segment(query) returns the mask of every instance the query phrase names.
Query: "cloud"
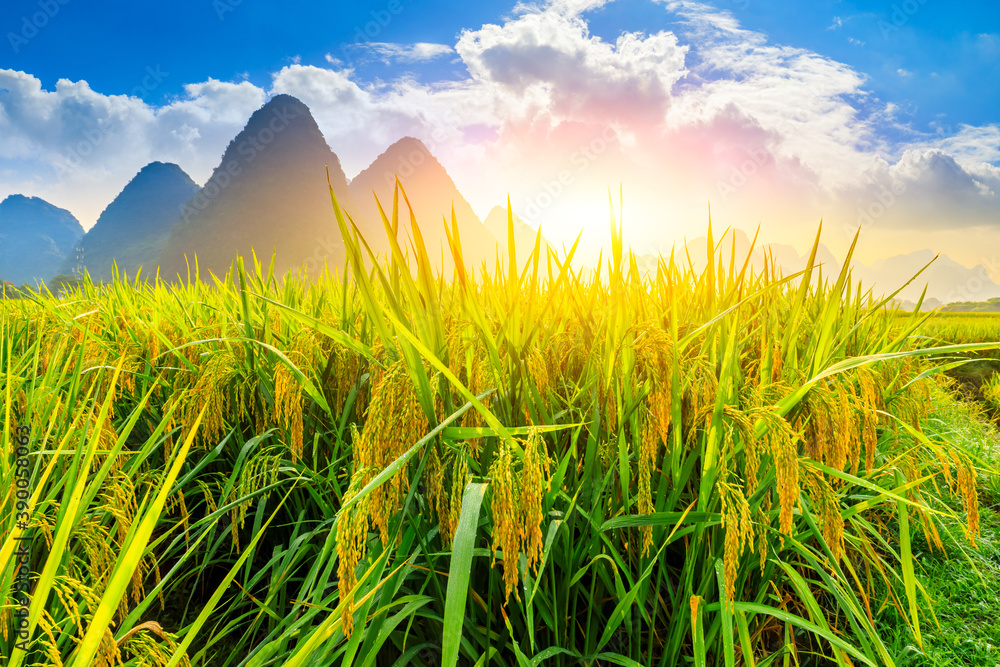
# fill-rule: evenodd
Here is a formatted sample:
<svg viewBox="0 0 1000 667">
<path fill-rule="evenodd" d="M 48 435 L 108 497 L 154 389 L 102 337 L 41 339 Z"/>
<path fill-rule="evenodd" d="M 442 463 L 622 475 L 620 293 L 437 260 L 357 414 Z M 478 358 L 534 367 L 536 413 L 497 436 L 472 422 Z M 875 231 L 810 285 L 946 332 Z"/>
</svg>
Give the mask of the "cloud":
<svg viewBox="0 0 1000 667">
<path fill-rule="evenodd" d="M 484 104 L 477 102 L 476 92 L 467 84 L 425 86 L 405 77 L 390 84 L 378 85 L 355 81 L 353 70 L 299 65 L 290 65 L 273 74 L 271 94 L 286 93 L 299 98 L 310 108 L 327 141 L 337 154 L 348 177 L 356 175 L 391 144 L 404 136 L 416 136 L 425 139 L 432 151 L 441 147 L 446 134 L 455 144 L 462 138 L 464 127 L 480 123 L 494 124 L 497 117 Z"/>
<path fill-rule="evenodd" d="M 454 52 L 453 47 L 443 44 L 421 42 L 410 44 L 399 44 L 380 42 L 369 42 L 355 45 L 354 48 L 366 52 L 370 58 L 379 60 L 388 65 L 395 62 L 412 63 L 429 61 Z"/>
<path fill-rule="evenodd" d="M 226 145 L 265 99 L 264 91 L 247 82 L 229 83 L 213 80 L 184 86 L 185 95 L 163 106 L 155 108 L 138 96 L 106 95 L 93 91 L 86 81 L 58 80 L 53 91 L 43 89 L 40 80 L 28 73 L 0 69 L 0 154 L 0 161 L 18 161 L 22 167 L 16 183 L 2 185 L 3 194 L 18 192 L 44 197 L 72 210 L 88 227 L 131 177 L 153 159 L 180 163 L 196 180 L 207 178 Z M 136 92 L 151 92 L 169 73 L 154 72 Z"/>
<path fill-rule="evenodd" d="M 994 59 L 1000 57 L 1000 34 L 988 33 L 982 33 L 975 36 L 975 47 L 981 56 L 985 58 Z"/>
<path fill-rule="evenodd" d="M 745 29 L 733 14 L 693 0 L 659 1 L 679 27 L 676 31 L 624 32 L 609 41 L 591 32 L 588 15 L 608 0 L 554 0 L 546 4 L 519 4 L 508 19 L 461 32 L 454 44 L 366 44 L 367 55 L 402 65 L 452 55 L 469 71 L 464 79 L 426 83 L 403 73 L 383 81 L 366 81 L 332 54 L 323 67 L 291 62 L 273 74 L 270 88 L 211 80 L 187 85 L 180 97 L 159 108 L 136 96 L 106 96 L 92 90 L 86 82 L 61 81 L 49 92 L 30 74 L 0 69 L 0 189 L 46 196 L 92 220 L 139 168 L 152 159 L 176 161 L 197 180 L 205 180 L 228 142 L 270 94 L 289 93 L 305 101 L 350 177 L 357 174 L 391 143 L 408 134 L 422 139 L 452 174 L 461 191 L 482 214 L 511 195 L 516 212 L 544 228 L 558 245 L 583 230 L 592 247 L 606 239 L 607 188 L 625 187 L 625 229 L 635 246 L 667 248 L 676 237 L 702 233 L 710 201 L 714 220 L 751 228 L 761 221 L 770 237 L 797 243 L 813 233 L 820 217 L 847 229 L 868 215 L 877 230 L 999 227 L 1000 126 L 964 127 L 950 134 L 920 134 L 903 126 L 899 106 L 876 99 L 866 88 L 866 76 L 843 63 L 805 49 L 773 44 L 765 34 Z M 75 168 L 54 179 L 62 162 L 95 132 L 102 134 Z M 893 194 L 890 207 L 880 202 L 886 191 Z M 885 209 L 875 217 L 868 214 L 875 203 Z"/>
<path fill-rule="evenodd" d="M 590 35 L 588 25 L 576 12 L 583 6 L 590 7 L 600 3 L 576 3 L 560 2 L 543 10 L 525 14 L 502 25 L 488 24 L 477 30 L 463 30 L 455 49 L 483 93 L 493 96 L 506 122 L 530 122 L 533 118 L 554 125 L 565 119 L 606 122 L 612 120 L 629 123 L 641 122 L 655 124 L 664 121 L 672 86 L 685 75 L 684 62 L 687 49 L 679 45 L 675 35 L 663 31 L 649 36 L 639 32 L 625 32 L 612 44 Z"/>
<path fill-rule="evenodd" d="M 1000 232 L 1000 199 L 996 196 L 1000 189 L 1000 170 L 987 163 L 968 168 L 959 163 L 954 156 L 938 148 L 906 150 L 894 164 L 881 157 L 874 157 L 870 165 L 863 173 L 864 183 L 837 194 L 846 231 L 853 232 L 859 225 L 865 233 L 877 230 L 880 244 L 903 231 L 924 233 L 977 228 L 995 235 Z M 968 251 L 961 243 L 952 247 Z M 889 243 L 899 244 L 898 237 Z"/>
<path fill-rule="evenodd" d="M 804 49 L 772 45 L 763 34 L 742 29 L 731 15 L 698 2 L 666 2 L 669 8 L 684 18 L 688 27 L 687 41 L 696 45 L 696 55 L 700 63 L 695 70 L 701 81 L 681 90 L 673 118 L 675 126 L 683 126 L 703 119 L 728 106 L 736 107 L 775 137 L 775 151 L 779 156 L 798 159 L 804 166 L 820 176 L 820 185 L 835 188 L 856 179 L 859 168 L 868 162 L 863 149 L 877 147 L 878 137 L 865 104 L 864 76 L 844 64 Z"/>
<path fill-rule="evenodd" d="M 927 141 L 924 145 L 940 148 L 955 156 L 957 160 L 967 167 L 971 167 L 984 163 L 995 163 L 1000 162 L 1000 123 L 982 126 L 961 125 L 957 132 L 949 136 L 941 136 Z"/>
<path fill-rule="evenodd" d="M 672 87 L 685 75 L 685 51 L 672 33 L 624 33 L 611 43 L 592 35 L 580 14 L 602 4 L 577 2 L 537 7 L 521 6 L 513 19 L 462 32 L 454 50 L 471 74 L 467 80 L 426 85 L 405 77 L 382 85 L 358 83 L 350 69 L 287 67 L 275 76 L 273 91 L 297 95 L 312 108 L 327 138 L 340 157 L 349 176 L 359 171 L 390 143 L 407 133 L 419 137 L 443 160 L 467 198 L 484 213 L 511 193 L 523 207 L 534 198 L 540 186 L 570 168 L 577 188 L 592 186 L 591 193 L 599 198 L 608 185 L 607 173 L 628 174 L 638 167 L 622 160 L 621 140 L 639 141 L 662 131 L 670 105 Z M 591 144 L 599 149 L 599 159 L 590 159 Z"/>
</svg>

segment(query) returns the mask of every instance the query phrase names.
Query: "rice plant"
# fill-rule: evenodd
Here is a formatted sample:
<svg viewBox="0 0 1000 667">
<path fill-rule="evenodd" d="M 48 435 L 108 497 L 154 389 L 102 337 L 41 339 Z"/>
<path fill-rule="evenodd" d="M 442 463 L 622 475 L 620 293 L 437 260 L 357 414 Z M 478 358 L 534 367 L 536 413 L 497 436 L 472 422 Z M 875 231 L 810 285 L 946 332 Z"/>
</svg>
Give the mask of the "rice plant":
<svg viewBox="0 0 1000 667">
<path fill-rule="evenodd" d="M 445 221 L 455 272 L 437 276 L 411 213 L 412 238 L 401 238 L 399 216 L 408 212 L 399 187 L 383 222 L 391 254 L 378 258 L 333 197 L 333 213 L 348 250 L 346 265 L 312 280 L 237 258 L 228 276 L 193 276 L 182 283 L 120 279 L 102 286 L 87 280 L 60 298 L 44 292 L 0 304 L 0 389 L 4 418 L 0 477 L 9 491 L 0 520 L 0 652 L 10 665 L 618 665 L 898 664 L 903 659 L 884 643 L 878 620 L 890 606 L 917 648 L 934 611 L 914 574 L 914 546 L 940 546 L 939 522 L 959 520 L 971 545 L 979 532 L 977 481 L 984 464 L 923 426 L 937 367 L 924 359 L 994 347 L 979 340 L 930 347 L 917 333 L 927 316 L 898 314 L 853 281 L 848 267 L 832 280 L 813 269 L 819 234 L 804 272 L 783 277 L 772 262 L 757 268 L 709 228 L 707 268 L 698 272 L 683 251 L 661 258 L 655 274 L 640 274 L 611 206 L 611 250 L 595 272 L 574 268 L 575 247 L 558 256 L 538 240 L 528 262 L 518 262 L 512 240 L 504 263 L 468 268 L 454 217 Z M 19 459 L 26 465 L 28 520 L 21 525 L 14 493 Z M 17 588 L 25 571 L 33 583 L 29 606 Z M 29 433 L 26 457 L 17 453 L 22 433 Z"/>
</svg>

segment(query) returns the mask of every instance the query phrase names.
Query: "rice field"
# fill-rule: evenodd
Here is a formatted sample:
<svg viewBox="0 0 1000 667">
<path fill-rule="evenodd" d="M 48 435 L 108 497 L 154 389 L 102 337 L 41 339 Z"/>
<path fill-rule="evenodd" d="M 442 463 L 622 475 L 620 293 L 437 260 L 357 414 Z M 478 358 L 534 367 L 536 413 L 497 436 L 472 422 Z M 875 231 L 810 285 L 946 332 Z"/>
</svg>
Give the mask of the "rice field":
<svg viewBox="0 0 1000 667">
<path fill-rule="evenodd" d="M 927 337 L 931 344 L 964 343 L 1000 340 L 1000 313 L 959 313 L 937 312 L 929 318 L 921 328 L 921 334 Z"/>
<path fill-rule="evenodd" d="M 978 401 L 986 417 L 1000 424 L 1000 352 L 992 348 L 972 354 L 956 356 L 954 360 L 943 358 L 940 362 L 949 362 L 953 365 L 948 374 L 957 381 L 959 387 L 971 398 Z M 935 313 L 920 328 L 920 332 L 925 338 L 925 344 L 930 346 L 951 343 L 964 343 L 976 341 L 1000 340 L 1000 313 Z"/>
<path fill-rule="evenodd" d="M 597 274 L 572 269 L 572 259 L 537 248 L 521 272 L 512 242 L 505 265 L 464 268 L 456 222 L 449 229 L 456 274 L 435 276 L 415 222 L 412 244 L 399 237 L 398 198 L 383 221 L 394 256 L 377 262 L 334 201 L 334 212 L 348 248 L 347 265 L 318 279 L 275 275 L 254 258 L 236 260 L 231 275 L 177 283 L 120 281 L 0 302 L 0 398 L 3 412 L 0 525 L 0 651 L 6 665 L 199 665 L 257 667 L 268 665 L 897 665 L 912 651 L 886 641 L 886 609 L 902 621 L 907 643 L 920 650 L 935 608 L 915 576 L 915 551 L 942 549 L 942 527 L 957 524 L 971 549 L 980 531 L 978 480 L 988 473 L 983 462 L 924 425 L 936 379 L 930 357 L 987 348 L 993 322 L 951 345 L 926 343 L 924 315 L 899 316 L 844 274 L 819 284 L 809 268 L 794 277 L 752 267 L 709 232 L 708 268 L 698 273 L 677 257 L 662 257 L 655 275 L 641 275 L 611 212 L 611 252 Z"/>
</svg>

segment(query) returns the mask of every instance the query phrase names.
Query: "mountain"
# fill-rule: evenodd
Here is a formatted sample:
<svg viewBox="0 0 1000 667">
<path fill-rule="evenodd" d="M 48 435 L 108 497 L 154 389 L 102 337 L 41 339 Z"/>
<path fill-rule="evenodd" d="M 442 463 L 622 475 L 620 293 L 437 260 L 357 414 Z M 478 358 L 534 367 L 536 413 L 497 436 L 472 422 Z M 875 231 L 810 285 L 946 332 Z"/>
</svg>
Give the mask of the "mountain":
<svg viewBox="0 0 1000 667">
<path fill-rule="evenodd" d="M 142 169 L 104 211 L 79 244 L 82 248 L 82 263 L 96 282 L 112 280 L 114 263 L 131 278 L 143 267 L 146 272 L 155 272 L 155 264 L 178 216 L 178 211 L 199 190 L 197 185 L 178 165 L 159 162 L 153 162 Z M 69 257 L 62 266 L 61 273 L 73 274 L 77 267 L 77 257 Z"/>
<path fill-rule="evenodd" d="M 519 270 L 524 267 L 530 254 L 534 249 L 537 231 L 515 214 L 513 218 L 513 226 L 516 256 Z M 506 207 L 496 206 L 489 213 L 483 224 L 499 241 L 501 259 L 506 262 L 508 247 L 508 212 Z M 545 266 L 548 248 L 553 249 L 543 235 L 540 246 L 539 265 Z"/>
<path fill-rule="evenodd" d="M 367 168 L 351 181 L 350 188 L 355 200 L 362 205 L 362 210 L 374 220 L 380 220 L 375 200 L 376 195 L 387 216 L 391 215 L 395 179 L 397 175 L 411 204 L 431 262 L 449 276 L 454 266 L 448 245 L 443 220 L 447 219 L 450 229 L 452 209 L 454 205 L 466 267 L 478 271 L 483 261 L 491 271 L 495 266 L 497 251 L 497 237 L 486 228 L 458 190 L 448 173 L 422 142 L 411 137 L 405 137 L 392 145 Z M 412 237 L 408 209 L 401 195 L 399 223 L 401 241 Z M 375 238 L 365 238 L 373 246 L 384 247 L 381 224 Z"/>
<path fill-rule="evenodd" d="M 923 250 L 899 255 L 877 261 L 870 266 L 855 265 L 855 277 L 861 278 L 867 286 L 876 285 L 876 292 L 890 293 L 901 287 L 926 265 L 933 260 L 932 264 L 898 295 L 898 299 L 914 302 L 918 299 L 925 285 L 929 288 L 926 295 L 943 303 L 962 301 L 983 301 L 1000 295 L 1000 286 L 990 278 L 988 270 L 983 266 L 967 267 L 945 255 L 936 258 L 932 250 Z"/>
<path fill-rule="evenodd" d="M 943 254 L 934 261 L 935 254 L 929 249 L 880 259 L 869 266 L 856 261 L 852 263 L 852 279 L 854 289 L 860 281 L 864 290 L 871 289 L 876 297 L 886 296 L 901 288 L 932 260 L 931 265 L 897 295 L 894 301 L 911 310 L 926 285 L 927 295 L 922 311 L 938 305 L 961 301 L 983 301 L 1000 296 L 1000 286 L 991 279 L 985 266 L 967 267 Z M 782 244 L 768 244 L 755 248 L 750 263 L 757 271 L 763 267 L 763 248 L 767 249 L 782 273 L 786 276 L 804 269 L 808 257 L 797 252 L 793 246 Z M 736 229 L 717 244 L 716 257 L 721 253 L 727 269 L 735 238 L 737 267 L 743 266 L 751 241 L 741 230 Z M 842 265 L 824 244 L 820 244 L 815 261 L 821 270 L 824 281 L 834 282 L 838 276 Z M 707 238 L 701 237 L 687 243 L 687 251 L 697 271 L 704 270 L 707 253 Z M 655 275 L 657 263 L 653 255 L 641 255 L 637 262 L 640 270 Z M 686 265 L 687 261 L 683 245 L 675 250 L 675 259 L 679 265 Z"/>
<path fill-rule="evenodd" d="M 231 142 L 209 181 L 180 210 L 180 216 L 159 258 L 162 276 L 186 275 L 185 254 L 194 269 L 194 253 L 203 276 L 210 270 L 221 277 L 229 269 L 239 252 L 249 265 L 252 249 L 266 267 L 274 253 L 277 274 L 304 266 L 313 275 L 327 261 L 333 270 L 343 263 L 344 247 L 327 186 L 326 168 L 341 206 L 354 217 L 357 212 L 338 158 L 330 149 L 307 106 L 290 95 L 277 95 L 252 115 L 243 131 Z"/>
<path fill-rule="evenodd" d="M 808 255 L 800 255 L 793 246 L 785 244 L 762 244 L 758 241 L 751 254 L 750 265 L 752 269 L 759 272 L 765 267 L 765 252 L 785 277 L 803 270 L 807 265 Z M 721 256 L 724 267 L 728 272 L 735 242 L 735 267 L 738 272 L 745 262 L 751 246 L 751 238 L 742 230 L 734 227 L 720 240 L 718 236 L 714 237 L 716 263 Z M 689 258 L 695 270 L 700 273 L 705 270 L 708 247 L 707 237 L 699 237 L 685 243 L 678 244 L 674 249 L 674 257 L 678 267 L 687 267 Z M 822 242 L 817 249 L 815 263 L 818 268 L 812 279 L 818 280 L 820 270 L 824 279 L 835 280 L 841 269 L 841 264 Z M 647 272 L 651 275 L 656 276 L 658 260 L 654 255 L 642 255 L 637 258 L 637 264 L 641 272 Z M 669 257 L 669 249 L 665 254 L 665 258 Z"/>
<path fill-rule="evenodd" d="M 917 304 L 914 301 L 894 299 L 891 303 L 892 306 L 897 306 L 904 311 L 911 312 L 915 310 Z M 940 301 L 934 298 L 928 298 L 922 302 L 920 310 L 922 312 L 927 312 L 935 309 L 943 305 Z"/>
<path fill-rule="evenodd" d="M 84 236 L 84 231 L 78 220 L 68 211 L 57 207 L 39 198 L 20 195 L 11 195 L 0 203 L 0 279 L 19 285 L 25 283 L 34 284 L 40 281 L 46 281 L 56 275 L 65 260 L 74 253 L 75 244 Z"/>
</svg>

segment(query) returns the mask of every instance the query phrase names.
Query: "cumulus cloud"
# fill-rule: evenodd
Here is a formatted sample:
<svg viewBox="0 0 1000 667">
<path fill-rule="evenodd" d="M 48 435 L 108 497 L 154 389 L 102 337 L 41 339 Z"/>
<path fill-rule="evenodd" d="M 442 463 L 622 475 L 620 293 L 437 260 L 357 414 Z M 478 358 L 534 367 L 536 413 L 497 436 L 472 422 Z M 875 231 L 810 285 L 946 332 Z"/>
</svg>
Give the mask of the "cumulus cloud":
<svg viewBox="0 0 1000 667">
<path fill-rule="evenodd" d="M 356 175 L 387 147 L 402 136 L 411 134 L 422 135 L 427 124 L 426 113 L 419 106 L 407 104 L 408 90 L 420 87 L 404 79 L 391 86 L 362 85 L 352 79 L 353 70 L 347 69 L 331 69 L 293 64 L 280 70 L 273 77 L 272 92 L 290 94 L 300 99 L 309 107 L 321 128 L 327 141 L 340 158 L 346 174 L 350 177 Z"/>
<path fill-rule="evenodd" d="M 957 132 L 949 136 L 941 136 L 922 142 L 925 147 L 938 147 L 955 156 L 957 160 L 967 167 L 975 167 L 984 163 L 993 163 L 1000 162 L 1000 125 L 996 124 L 977 126 L 962 125 Z"/>
<path fill-rule="evenodd" d="M 486 25 L 478 30 L 464 30 L 455 48 L 476 83 L 505 107 L 505 119 L 515 122 L 527 120 L 530 114 L 545 115 L 554 124 L 566 119 L 606 122 L 613 121 L 659 123 L 670 102 L 670 89 L 685 73 L 684 62 L 686 47 L 680 46 L 675 35 L 664 31 L 648 36 L 639 32 L 623 33 L 613 45 L 591 35 L 587 23 L 573 11 L 567 11 L 563 5 L 581 3 L 559 3 L 543 10 L 525 14 L 502 25 Z"/>
<path fill-rule="evenodd" d="M 1000 224 L 1000 200 L 997 196 L 1000 170 L 985 163 L 972 170 L 961 165 L 954 156 L 939 148 L 906 150 L 898 161 L 892 164 L 877 156 L 864 172 L 866 184 L 844 194 L 844 198 L 853 197 L 857 205 L 858 221 L 862 229 L 878 226 L 900 229 L 957 229 Z"/>
<path fill-rule="evenodd" d="M 206 180 L 227 144 L 244 125 L 250 113 L 264 102 L 266 92 L 248 83 L 229 83 L 212 80 L 185 86 L 185 96 L 159 108 L 150 105 L 139 96 L 105 95 L 93 90 L 86 81 L 59 80 L 52 91 L 44 90 L 36 76 L 12 70 L 0 70 L 0 156 L 0 160 L 19 160 L 31 176 L 12 183 L 2 182 L 3 195 L 18 192 L 44 197 L 72 210 L 88 227 L 134 174 L 152 160 L 179 162 L 195 180 Z M 167 73 L 160 72 L 146 80 L 145 92 L 151 92 Z"/>
<path fill-rule="evenodd" d="M 669 9 L 685 19 L 688 27 L 687 37 L 697 48 L 699 81 L 683 90 L 673 121 L 681 127 L 732 104 L 778 138 L 775 152 L 787 158 L 798 158 L 807 168 L 820 175 L 822 185 L 832 188 L 855 179 L 859 168 L 867 162 L 865 150 L 879 148 L 877 136 L 865 108 L 864 77 L 846 65 L 804 49 L 770 44 L 764 34 L 742 29 L 731 13 L 718 11 L 700 2 L 666 2 Z"/>
</svg>

